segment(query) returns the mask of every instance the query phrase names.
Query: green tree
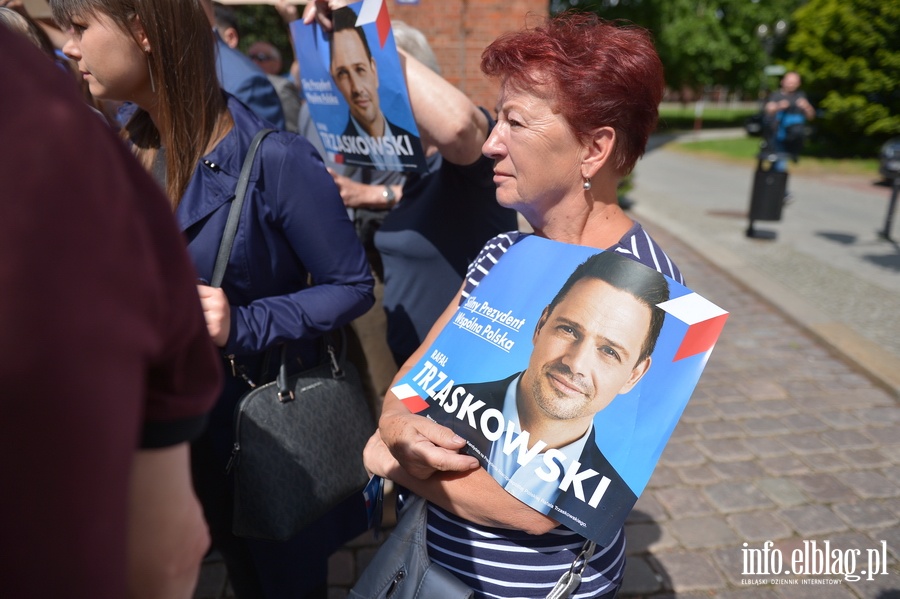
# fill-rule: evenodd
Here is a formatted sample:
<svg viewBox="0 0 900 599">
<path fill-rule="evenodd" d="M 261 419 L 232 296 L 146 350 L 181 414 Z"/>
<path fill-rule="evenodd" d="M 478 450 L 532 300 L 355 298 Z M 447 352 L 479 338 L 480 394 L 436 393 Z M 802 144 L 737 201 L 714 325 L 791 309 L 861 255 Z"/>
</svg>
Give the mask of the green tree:
<svg viewBox="0 0 900 599">
<path fill-rule="evenodd" d="M 744 0 L 719 0 L 718 9 L 722 14 L 720 25 L 731 48 L 729 69 L 717 75 L 716 83 L 744 91 L 751 95 L 768 90 L 775 82 L 763 75 L 763 67 L 783 61 L 786 55 L 785 42 L 790 31 L 792 11 L 805 0 L 759 0 L 748 2 Z M 779 35 L 778 23 L 783 23 L 783 29 Z M 766 30 L 765 35 L 760 36 L 760 29 Z"/>
<path fill-rule="evenodd" d="M 553 13 L 570 8 L 594 12 L 607 19 L 626 19 L 649 29 L 654 35 L 661 58 L 666 69 L 667 84 L 676 91 L 685 88 L 700 91 L 705 86 L 720 85 L 755 96 L 760 88 L 762 71 L 768 60 L 762 41 L 756 34 L 759 25 L 771 27 L 779 20 L 788 21 L 791 13 L 803 0 L 555 0 L 550 4 Z M 784 47 L 774 39 L 773 52 L 777 56 Z"/>
<path fill-rule="evenodd" d="M 257 4 L 255 5 L 237 5 L 233 6 L 238 23 L 240 36 L 239 49 L 244 53 L 254 41 L 268 41 L 277 47 L 281 53 L 285 72 L 289 68 L 294 57 L 293 47 L 289 29 L 273 5 Z"/>
<path fill-rule="evenodd" d="M 799 72 L 804 81 L 804 89 L 822 114 L 816 130 L 832 152 L 847 155 L 873 155 L 884 140 L 891 136 L 900 135 L 900 2 L 880 0 L 812 0 L 794 13 L 796 29 L 787 46 L 798 58 L 790 65 Z"/>
<path fill-rule="evenodd" d="M 688 0 L 663 2 L 660 7 L 663 24 L 657 37 L 657 47 L 665 66 L 667 81 L 671 87 L 697 89 L 723 82 L 724 74 L 729 72 L 743 53 L 732 43 L 722 25 L 722 12 L 711 2 Z"/>
</svg>

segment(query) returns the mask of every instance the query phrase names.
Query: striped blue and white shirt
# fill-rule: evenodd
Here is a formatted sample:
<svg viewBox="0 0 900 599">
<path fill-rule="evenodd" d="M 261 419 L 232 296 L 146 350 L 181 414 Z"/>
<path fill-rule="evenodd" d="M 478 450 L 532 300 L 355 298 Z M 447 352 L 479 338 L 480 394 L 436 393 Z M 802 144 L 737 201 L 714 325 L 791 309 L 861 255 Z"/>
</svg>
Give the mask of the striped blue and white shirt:
<svg viewBox="0 0 900 599">
<path fill-rule="evenodd" d="M 476 599 L 544 599 L 583 548 L 585 538 L 561 526 L 543 535 L 532 535 L 521 531 L 481 526 L 467 521 L 433 504 L 428 504 L 427 543 L 430 558 L 453 574 L 474 590 Z M 625 564 L 625 532 L 621 530 L 609 546 L 597 548 L 582 576 L 582 583 L 572 596 L 573 599 L 594 599 L 606 596 L 612 597 L 621 585 Z M 682 274 L 655 241 L 636 222 L 619 242 L 606 250 L 621 253 L 682 283 Z M 499 235 L 488 241 L 468 270 L 462 294 L 464 302 L 509 248 L 529 234 L 511 232 Z"/>
</svg>

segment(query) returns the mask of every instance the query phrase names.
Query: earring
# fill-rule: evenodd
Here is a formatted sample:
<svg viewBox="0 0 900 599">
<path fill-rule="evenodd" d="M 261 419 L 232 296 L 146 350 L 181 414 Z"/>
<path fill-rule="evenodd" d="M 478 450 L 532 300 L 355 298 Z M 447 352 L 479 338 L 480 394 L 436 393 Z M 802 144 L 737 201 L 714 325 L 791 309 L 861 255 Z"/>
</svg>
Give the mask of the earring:
<svg viewBox="0 0 900 599">
<path fill-rule="evenodd" d="M 147 56 L 148 62 L 149 77 L 150 75 L 151 90 L 154 94 L 156 92 L 155 81 L 154 82 L 152 63 L 151 65 L 150 56 L 148 52 Z"/>
<path fill-rule="evenodd" d="M 590 190 L 592 186 L 591 180 L 587 178 L 585 178 L 583 185 L 583 189 L 586 191 Z"/>
</svg>

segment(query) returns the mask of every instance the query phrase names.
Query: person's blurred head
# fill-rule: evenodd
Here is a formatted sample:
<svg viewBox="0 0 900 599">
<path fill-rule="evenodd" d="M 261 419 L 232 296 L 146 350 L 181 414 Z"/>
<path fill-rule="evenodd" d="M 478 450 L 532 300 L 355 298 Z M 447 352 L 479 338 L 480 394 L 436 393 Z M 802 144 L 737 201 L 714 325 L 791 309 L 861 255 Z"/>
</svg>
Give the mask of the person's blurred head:
<svg viewBox="0 0 900 599">
<path fill-rule="evenodd" d="M 71 37 L 63 51 L 76 62 L 95 95 L 104 99 L 134 102 L 140 107 L 127 125 L 128 134 L 145 166 L 149 167 L 160 145 L 166 146 L 167 190 L 173 202 L 178 202 L 224 111 L 225 101 L 217 79 L 214 39 L 212 29 L 199 0 L 49 0 L 54 19 Z"/>
<path fill-rule="evenodd" d="M 48 56 L 55 59 L 55 51 L 51 41 L 45 32 L 31 19 L 23 15 L 16 11 L 6 7 L 0 7 L 0 25 L 22 34 L 32 42 Z"/>
<path fill-rule="evenodd" d="M 222 39 L 230 48 L 237 48 L 240 37 L 240 33 L 237 16 L 233 8 L 221 4 L 213 1 L 214 26 Z"/>
<path fill-rule="evenodd" d="M 249 46 L 248 55 L 265 73 L 272 75 L 281 75 L 283 66 L 281 52 L 272 44 L 265 41 L 256 41 Z"/>
<path fill-rule="evenodd" d="M 372 136 L 381 135 L 383 118 L 380 108 L 378 72 L 362 27 L 356 27 L 356 13 L 347 6 L 333 11 L 333 34 L 331 46 L 331 74 L 339 90 L 349 106 L 351 116 Z"/>
<path fill-rule="evenodd" d="M 537 89 L 538 93 L 564 120 L 581 142 L 586 142 L 598 128 L 609 127 L 616 133 L 611 162 L 620 176 L 627 175 L 644 152 L 648 138 L 656 126 L 664 87 L 663 68 L 649 33 L 640 27 L 619 25 L 600 19 L 597 15 L 568 12 L 550 19 L 544 25 L 502 35 L 487 47 L 482 54 L 481 69 L 487 76 L 498 79 L 509 88 L 522 90 Z"/>
<path fill-rule="evenodd" d="M 22 34 L 44 52 L 46 56 L 64 71 L 73 78 L 85 101 L 111 125 L 115 124 L 113 116 L 114 111 L 113 103 L 95 98 L 91 92 L 87 81 L 83 79 L 82 74 L 74 61 L 58 54 L 49 36 L 34 20 L 11 9 L 4 7 L 0 7 L 0 26 L 5 26 Z"/>
<path fill-rule="evenodd" d="M 413 27 L 402 21 L 392 21 L 392 29 L 397 47 L 403 50 L 415 58 L 436 73 L 440 74 L 441 70 L 436 57 L 425 36 L 419 29 Z"/>
<path fill-rule="evenodd" d="M 789 71 L 783 77 L 781 83 L 781 88 L 784 93 L 791 93 L 797 91 L 801 84 L 801 80 L 800 76 L 797 72 Z"/>
</svg>

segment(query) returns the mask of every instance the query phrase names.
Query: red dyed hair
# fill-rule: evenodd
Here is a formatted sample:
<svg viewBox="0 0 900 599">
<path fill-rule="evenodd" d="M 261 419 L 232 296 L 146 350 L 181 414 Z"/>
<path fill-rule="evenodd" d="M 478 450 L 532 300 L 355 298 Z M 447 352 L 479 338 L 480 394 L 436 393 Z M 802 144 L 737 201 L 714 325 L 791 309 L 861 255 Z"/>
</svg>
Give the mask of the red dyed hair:
<svg viewBox="0 0 900 599">
<path fill-rule="evenodd" d="M 598 127 L 610 126 L 616 131 L 616 143 L 612 157 L 615 168 L 623 176 L 632 170 L 637 160 L 643 155 L 649 135 L 655 129 L 664 86 L 663 68 L 648 30 L 633 25 L 606 21 L 594 14 L 566 12 L 548 20 L 544 25 L 501 35 L 483 51 L 480 69 L 489 77 L 505 79 L 514 86 L 526 90 L 535 85 L 550 84 L 553 94 L 554 110 L 561 114 L 581 141 L 586 141 Z"/>
</svg>

